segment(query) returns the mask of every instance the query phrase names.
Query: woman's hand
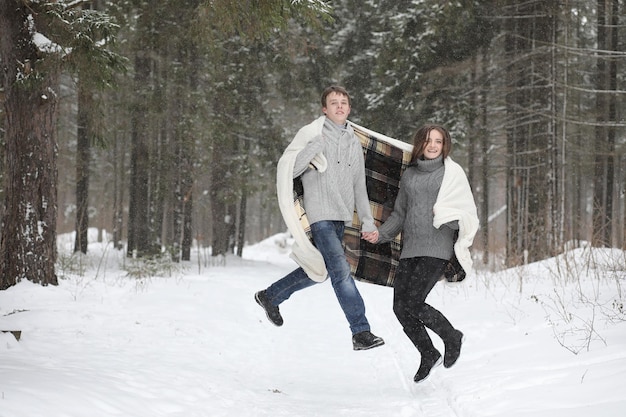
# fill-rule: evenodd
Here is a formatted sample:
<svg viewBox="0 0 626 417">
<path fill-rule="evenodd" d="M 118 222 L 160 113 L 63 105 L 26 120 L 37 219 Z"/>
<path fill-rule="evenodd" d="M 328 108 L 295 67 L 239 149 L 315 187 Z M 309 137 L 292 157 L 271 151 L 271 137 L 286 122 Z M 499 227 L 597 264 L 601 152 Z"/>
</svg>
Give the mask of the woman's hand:
<svg viewBox="0 0 626 417">
<path fill-rule="evenodd" d="M 376 229 L 376 231 L 370 232 L 361 232 L 361 235 L 363 239 L 369 242 L 374 244 L 378 242 L 379 237 L 379 233 Z"/>
</svg>

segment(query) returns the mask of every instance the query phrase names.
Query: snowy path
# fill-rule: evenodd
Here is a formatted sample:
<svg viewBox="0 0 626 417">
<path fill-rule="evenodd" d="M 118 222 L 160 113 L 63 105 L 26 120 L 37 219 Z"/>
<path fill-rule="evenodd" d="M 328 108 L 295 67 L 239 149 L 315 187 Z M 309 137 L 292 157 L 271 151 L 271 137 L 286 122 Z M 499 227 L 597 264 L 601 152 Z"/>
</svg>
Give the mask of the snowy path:
<svg viewBox="0 0 626 417">
<path fill-rule="evenodd" d="M 531 298 L 494 285 L 487 289 L 472 278 L 460 287 L 437 286 L 428 300 L 467 335 L 459 363 L 449 369 L 437 367 L 426 381 L 416 385 L 412 379 L 419 364 L 419 356 L 402 331 L 392 312 L 392 289 L 359 283 L 373 332 L 385 338 L 386 345 L 367 351 L 353 352 L 347 324 L 329 283 L 305 289 L 280 306 L 286 324 L 279 329 L 268 322 L 252 295 L 292 269 L 293 264 L 288 261 L 270 263 L 231 259 L 225 267 L 211 267 L 198 274 L 192 265 L 182 276 L 134 281 L 112 270 L 95 277 L 74 277 L 62 280 L 60 287 L 43 288 L 26 282 L 0 293 L 0 325 L 23 330 L 21 342 L 16 342 L 10 334 L 0 333 L 0 417 L 276 417 L 586 417 L 590 416 L 621 417 L 626 406 L 626 388 L 622 383 L 626 372 L 626 323 L 594 323 L 607 344 L 594 343 L 592 350 L 574 355 L 555 342 L 553 331 L 546 323 L 544 310 Z M 532 290 L 550 294 L 552 287 L 537 288 Z M 435 345 L 443 351 L 441 340 L 434 339 Z"/>
</svg>

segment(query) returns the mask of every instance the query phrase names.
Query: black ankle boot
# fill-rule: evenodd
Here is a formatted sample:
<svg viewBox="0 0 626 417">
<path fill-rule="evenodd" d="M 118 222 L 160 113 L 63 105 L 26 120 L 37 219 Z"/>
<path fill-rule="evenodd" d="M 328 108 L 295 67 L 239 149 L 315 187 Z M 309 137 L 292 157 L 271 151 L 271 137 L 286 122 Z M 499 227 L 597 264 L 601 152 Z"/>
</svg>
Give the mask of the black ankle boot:
<svg viewBox="0 0 626 417">
<path fill-rule="evenodd" d="M 423 381 L 428 377 L 430 373 L 433 368 L 441 363 L 441 354 L 435 350 L 436 351 L 429 355 L 422 355 L 420 366 L 417 372 L 414 377 L 414 381 L 417 383 Z"/>
<path fill-rule="evenodd" d="M 255 299 L 258 304 L 265 310 L 267 317 L 271 323 L 277 326 L 283 326 L 283 319 L 277 306 L 272 305 L 266 294 L 265 290 L 255 293 Z"/>
<path fill-rule="evenodd" d="M 445 348 L 444 359 L 443 363 L 445 368 L 449 368 L 455 364 L 460 355 L 461 348 L 463 337 L 463 333 L 455 329 L 452 336 L 448 341 L 444 341 Z"/>
</svg>

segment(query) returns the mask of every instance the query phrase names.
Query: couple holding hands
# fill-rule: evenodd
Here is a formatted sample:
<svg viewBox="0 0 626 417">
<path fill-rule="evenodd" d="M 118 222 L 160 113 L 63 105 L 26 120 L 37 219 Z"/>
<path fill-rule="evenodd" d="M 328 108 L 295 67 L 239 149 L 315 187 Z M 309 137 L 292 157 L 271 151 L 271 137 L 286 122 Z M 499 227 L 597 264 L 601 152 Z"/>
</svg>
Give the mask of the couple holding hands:
<svg viewBox="0 0 626 417">
<path fill-rule="evenodd" d="M 323 116 L 300 129 L 279 160 L 277 181 L 279 202 L 284 219 L 295 239 L 292 256 L 300 267 L 256 294 L 255 298 L 273 324 L 280 326 L 284 323 L 278 306 L 295 292 L 323 281 L 329 277 L 337 298 L 350 326 L 354 350 L 364 350 L 383 345 L 385 341 L 371 332 L 365 313 L 365 305 L 352 276 L 342 245 L 345 225 L 351 223 L 355 209 L 361 222 L 361 237 L 372 244 L 391 241 L 402 232 L 402 249 L 394 281 L 393 310 L 405 333 L 420 353 L 420 365 L 414 377 L 415 383 L 424 380 L 441 360 L 447 369 L 456 362 L 461 352 L 463 333 L 454 327 L 441 312 L 426 303 L 426 298 L 436 283 L 443 277 L 449 261 L 455 256 L 464 271 L 469 271 L 472 264 L 469 248 L 478 229 L 476 207 L 468 180 L 462 168 L 449 157 L 452 143 L 449 132 L 440 125 L 424 125 L 414 135 L 410 164 L 402 175 L 393 211 L 384 223 L 376 227 L 371 211 L 366 187 L 364 158 L 360 142 L 347 120 L 351 109 L 351 97 L 343 87 L 331 86 L 324 90 L 321 99 Z M 304 194 L 304 205 L 311 229 L 312 243 L 308 240 L 293 207 L 293 178 L 301 178 Z M 433 344 L 426 328 L 431 330 L 443 340 L 445 348 L 443 357 Z"/>
</svg>

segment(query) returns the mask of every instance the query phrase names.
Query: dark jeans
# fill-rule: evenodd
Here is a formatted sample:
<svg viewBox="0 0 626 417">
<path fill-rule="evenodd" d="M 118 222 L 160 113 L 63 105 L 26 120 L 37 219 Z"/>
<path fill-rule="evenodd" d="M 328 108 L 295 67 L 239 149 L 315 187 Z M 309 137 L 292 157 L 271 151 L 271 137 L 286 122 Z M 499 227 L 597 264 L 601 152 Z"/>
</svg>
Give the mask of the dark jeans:
<svg viewBox="0 0 626 417">
<path fill-rule="evenodd" d="M 352 276 L 344 251 L 342 242 L 344 231 L 344 221 L 321 221 L 311 224 L 311 231 L 315 245 L 322 255 L 336 296 L 350 326 L 352 334 L 371 330 L 365 315 L 365 305 Z M 277 306 L 297 291 L 318 284 L 308 277 L 302 268 L 298 268 L 290 273 L 267 288 L 266 294 L 271 303 Z"/>
<path fill-rule="evenodd" d="M 445 341 L 450 339 L 454 332 L 454 328 L 441 312 L 429 305 L 425 301 L 428 295 L 443 273 L 448 261 L 441 259 L 429 257 L 417 257 L 400 260 L 394 283 L 393 310 L 405 333 L 423 356 L 436 356 L 436 350 L 426 329 L 429 328 Z"/>
</svg>

